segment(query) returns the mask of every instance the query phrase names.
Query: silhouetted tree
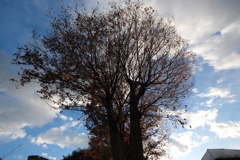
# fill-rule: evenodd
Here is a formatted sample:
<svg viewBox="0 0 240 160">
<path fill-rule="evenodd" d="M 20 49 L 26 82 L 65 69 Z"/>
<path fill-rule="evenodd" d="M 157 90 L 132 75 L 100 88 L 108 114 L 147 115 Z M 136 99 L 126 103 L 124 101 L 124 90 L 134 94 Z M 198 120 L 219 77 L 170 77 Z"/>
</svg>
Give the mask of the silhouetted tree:
<svg viewBox="0 0 240 160">
<path fill-rule="evenodd" d="M 86 152 L 85 148 L 84 150 L 78 149 L 73 151 L 71 152 L 73 153 L 66 155 L 68 156 L 63 156 L 63 160 L 85 160 L 84 157 L 84 156 Z"/>
<path fill-rule="evenodd" d="M 97 146 L 91 147 L 87 149 L 79 149 L 75 150 L 70 154 L 66 155 L 68 156 L 63 156 L 63 160 L 112 160 L 112 157 L 110 148 L 102 145 L 103 146 Z"/>
<path fill-rule="evenodd" d="M 84 9 L 71 11 L 71 8 L 63 9 L 60 15 L 53 17 L 50 22 L 51 28 L 45 36 L 41 36 L 33 32 L 33 36 L 34 42 L 19 48 L 13 63 L 23 67 L 20 80 L 22 85 L 35 80 L 39 83 L 41 88 L 38 92 L 42 99 L 50 100 L 63 109 L 69 109 L 81 111 L 86 115 L 88 120 L 86 125 L 90 132 L 91 138 L 93 142 L 100 141 L 111 148 L 112 155 L 114 160 L 144 160 L 144 154 L 161 154 L 157 152 L 161 139 L 152 138 L 161 132 L 161 121 L 166 118 L 183 125 L 186 121 L 180 117 L 178 110 L 183 107 L 182 102 L 189 93 L 192 86 L 192 67 L 194 63 L 194 55 L 186 51 L 187 43 L 177 34 L 171 19 L 167 18 L 159 18 L 153 7 L 144 7 L 140 1 L 133 2 L 129 0 L 125 0 L 122 4 L 113 3 L 109 3 L 110 9 L 105 12 L 98 12 L 98 10 L 88 11 Z M 96 137 L 102 137 L 98 140 Z"/>
</svg>

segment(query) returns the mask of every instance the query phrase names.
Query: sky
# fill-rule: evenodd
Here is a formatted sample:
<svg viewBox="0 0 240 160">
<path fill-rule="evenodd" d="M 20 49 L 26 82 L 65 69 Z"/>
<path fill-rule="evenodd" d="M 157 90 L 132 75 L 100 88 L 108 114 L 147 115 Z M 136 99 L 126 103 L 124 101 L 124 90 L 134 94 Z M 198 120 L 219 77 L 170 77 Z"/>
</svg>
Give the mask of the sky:
<svg viewBox="0 0 240 160">
<path fill-rule="evenodd" d="M 188 120 L 188 124 L 192 126 L 183 128 L 179 127 L 171 131 L 169 153 L 177 160 L 200 160 L 208 148 L 217 148 L 240 149 L 240 46 L 240 0 L 170 0 L 166 1 L 160 0 L 147 0 L 144 5 L 154 7 L 158 12 L 160 16 L 174 16 L 176 28 L 182 37 L 189 40 L 189 45 L 188 49 L 197 55 L 197 67 L 194 74 L 195 84 L 192 95 L 188 99 L 187 104 L 190 110 L 184 115 Z M 0 157 L 6 155 L 19 145 L 22 145 L 3 160 L 27 160 L 28 155 L 39 155 L 54 160 L 61 160 L 63 155 L 67 155 L 77 148 L 86 148 L 88 145 L 88 137 L 87 132 L 84 127 L 84 122 L 77 119 L 81 118 L 81 114 L 77 112 L 68 112 L 64 111 L 60 115 L 59 110 L 53 109 L 40 99 L 36 92 L 38 88 L 37 84 L 31 83 L 23 87 L 9 81 L 10 78 L 18 78 L 17 72 L 19 68 L 10 64 L 13 52 L 16 52 L 18 46 L 29 42 L 31 38 L 31 32 L 34 28 L 43 33 L 49 28 L 47 15 L 50 10 L 58 12 L 61 6 L 65 6 L 79 4 L 84 4 L 88 8 L 93 8 L 98 1 L 102 6 L 106 6 L 109 1 L 104 0 L 22 0 L 0 0 L 0 7 L 0 113 Z"/>
</svg>

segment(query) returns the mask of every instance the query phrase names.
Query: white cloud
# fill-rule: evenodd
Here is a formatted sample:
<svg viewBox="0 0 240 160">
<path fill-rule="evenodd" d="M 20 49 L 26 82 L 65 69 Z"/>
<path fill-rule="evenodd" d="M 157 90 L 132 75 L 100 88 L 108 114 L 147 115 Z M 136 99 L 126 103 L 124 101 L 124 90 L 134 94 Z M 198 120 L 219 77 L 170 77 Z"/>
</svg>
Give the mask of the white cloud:
<svg viewBox="0 0 240 160">
<path fill-rule="evenodd" d="M 233 103 L 237 101 L 233 99 L 232 100 L 228 100 L 229 103 Z"/>
<path fill-rule="evenodd" d="M 0 102 L 1 100 L 0 109 L 1 107 L 0 116 L 0 137 L 8 136 L 10 139 L 14 139 L 21 138 L 25 137 L 26 135 L 24 128 L 27 127 L 31 127 L 42 126 L 52 121 L 56 116 L 57 111 L 52 109 L 44 102 L 39 98 L 35 92 L 37 85 L 32 83 L 23 87 L 18 87 L 20 88 L 16 90 L 15 83 L 9 81 L 10 78 L 14 78 L 18 77 L 15 69 L 9 64 L 10 58 L 9 54 L 2 50 L 0 50 L 1 59 L 0 68 L 0 75 L 1 75 L 0 79 L 6 79 L 0 85 Z"/>
<path fill-rule="evenodd" d="M 190 125 L 192 129 L 195 129 L 199 127 L 204 127 L 212 122 L 216 119 L 218 110 L 215 108 L 208 110 L 203 111 L 205 110 L 200 110 L 196 112 L 188 112 L 183 115 L 183 117 L 187 119 L 188 121 L 188 125 L 187 123 L 186 128 L 190 128 L 189 125 Z"/>
<path fill-rule="evenodd" d="M 198 93 L 198 89 L 196 88 L 194 88 L 193 87 L 192 92 L 197 93 Z"/>
<path fill-rule="evenodd" d="M 208 142 L 209 138 L 208 136 L 203 136 L 202 139 L 202 141 L 206 142 L 207 140 Z"/>
<path fill-rule="evenodd" d="M 171 137 L 171 147 L 170 151 L 174 157 L 175 158 L 181 157 L 190 153 L 193 148 L 198 146 L 202 144 L 207 142 L 209 138 L 208 136 L 202 136 L 202 137 L 191 131 L 181 133 L 175 134 L 174 133 Z"/>
<path fill-rule="evenodd" d="M 58 128 L 61 129 L 63 131 L 65 131 L 69 128 L 74 127 L 78 127 L 76 126 L 81 127 L 83 126 L 83 121 L 73 121 L 66 123 Z"/>
<path fill-rule="evenodd" d="M 199 41 L 202 43 L 195 45 L 192 49 L 193 52 L 197 53 L 197 55 L 202 56 L 206 62 L 213 66 L 216 71 L 240 68 L 240 62 L 239 64 L 240 58 L 240 50 L 238 41 L 240 37 L 240 21 L 236 22 L 232 22 L 229 26 L 226 22 L 225 26 L 216 26 L 216 30 L 211 33 L 213 34 L 219 30 L 220 29 L 218 33 L 220 34 L 218 35 L 209 35 Z"/>
<path fill-rule="evenodd" d="M 231 1 L 231 4 L 227 1 L 222 0 L 214 1 L 197 1 L 185 0 L 184 3 L 182 1 L 174 0 L 165 1 L 163 0 L 151 0 L 148 4 L 152 6 L 156 6 L 161 15 L 174 15 L 176 27 L 180 35 L 184 38 L 189 39 L 190 49 L 212 66 L 213 66 L 216 71 L 222 70 L 240 68 L 240 59 L 239 52 L 240 26 L 239 11 L 240 1 Z"/>
<path fill-rule="evenodd" d="M 240 136 L 240 122 L 235 122 L 229 121 L 227 122 L 218 123 L 216 122 L 212 122 L 210 125 L 210 131 L 215 133 L 218 136 L 216 137 L 223 138 L 230 138 L 228 137 L 235 138 L 239 138 Z"/>
<path fill-rule="evenodd" d="M 231 122 L 233 121 L 224 122 L 218 123 L 220 122 L 216 122 L 216 119 L 218 110 L 214 108 L 209 110 L 203 111 L 199 110 L 201 111 L 187 113 L 184 115 L 183 115 L 188 121 L 188 125 L 192 125 L 191 126 L 192 129 L 196 129 L 199 127 L 205 127 L 210 128 L 209 131 L 215 133 L 218 138 L 230 138 L 228 137 L 235 138 L 239 138 L 240 136 L 240 122 Z M 207 137 L 203 138 L 203 140 L 206 140 Z M 187 125 L 186 128 L 189 128 Z M 181 148 L 184 149 L 184 148 L 185 147 Z"/>
<path fill-rule="evenodd" d="M 65 121 L 69 119 L 67 116 L 61 114 L 60 113 L 59 118 Z"/>
<path fill-rule="evenodd" d="M 42 156 L 47 156 L 49 154 L 45 153 L 42 153 Z"/>
<path fill-rule="evenodd" d="M 49 106 L 43 101 L 38 96 L 35 91 L 38 87 L 38 85 L 33 83 L 28 84 L 23 87 L 19 86 L 17 90 L 15 84 L 15 83 L 9 81 L 10 78 L 14 78 L 18 77 L 15 68 L 9 64 L 11 57 L 6 51 L 0 50 L 1 59 L 2 61 L 0 64 L 0 80 L 5 79 L 0 85 L 0 102 L 1 100 L 0 109 L 0 137 L 8 137 L 9 139 L 13 139 L 22 138 L 26 136 L 25 127 L 39 127 L 44 125 L 50 122 L 59 115 L 57 110 L 53 109 Z M 47 148 L 47 144 L 55 144 L 61 147 L 70 147 L 74 148 L 79 147 L 87 147 L 88 137 L 87 135 L 82 133 L 80 134 L 76 131 L 68 129 L 71 127 L 81 127 L 81 123 L 77 121 L 73 121 L 73 118 L 60 115 L 59 117 L 60 119 L 72 121 L 65 124 L 58 128 L 53 128 L 49 130 L 45 133 L 40 134 L 37 138 L 33 136 L 32 141 L 36 143 L 44 148 Z"/>
<path fill-rule="evenodd" d="M 59 127 L 55 127 L 48 130 L 44 133 L 39 134 L 37 137 L 30 137 L 30 141 L 38 145 L 47 144 L 53 144 L 57 145 L 62 148 L 68 147 L 71 148 L 79 148 L 77 147 L 86 148 L 88 145 L 88 135 L 85 133 L 79 133 L 75 130 L 72 130 L 68 128 L 74 127 L 80 122 L 74 121 L 70 123 L 67 123 Z"/>
<path fill-rule="evenodd" d="M 49 156 L 48 155 L 47 153 L 42 153 L 42 157 L 43 156 L 49 159 L 50 160 L 57 160 L 57 158 Z"/>
<path fill-rule="evenodd" d="M 217 84 L 219 84 L 223 82 L 224 80 L 224 78 L 221 78 L 217 80 Z"/>
<path fill-rule="evenodd" d="M 46 149 L 48 149 L 48 146 L 45 144 L 43 144 L 42 147 Z"/>
<path fill-rule="evenodd" d="M 188 26 L 196 28 L 193 33 L 191 29 L 187 30 L 183 30 L 184 33 L 187 32 L 191 43 L 193 44 L 192 51 L 196 53 L 200 56 L 204 58 L 204 60 L 212 66 L 213 66 L 216 71 L 222 70 L 240 68 L 240 62 L 239 64 L 240 59 L 239 52 L 240 50 L 238 41 L 240 37 L 240 21 L 238 17 L 238 19 L 234 19 L 237 10 L 236 6 L 238 5 L 233 3 L 230 5 L 222 1 L 218 1 L 217 3 L 212 5 L 204 3 L 203 7 L 196 5 L 198 8 L 202 8 L 207 15 L 199 14 L 200 17 L 194 17 L 198 22 L 194 25 L 189 25 L 187 22 Z M 225 12 L 224 17 L 223 14 L 216 14 L 222 11 L 223 7 L 225 7 L 224 10 L 228 10 L 228 13 Z M 194 37 L 190 36 L 191 32 L 192 34 L 199 34 Z M 210 8 L 206 6 L 213 6 L 217 7 L 214 9 Z M 219 35 L 212 35 L 218 32 Z M 209 3 L 215 3 L 213 2 L 206 2 Z"/>
<path fill-rule="evenodd" d="M 215 106 L 222 106 L 223 103 L 233 103 L 237 101 L 234 99 L 233 98 L 237 96 L 233 94 L 231 94 L 231 89 L 226 87 L 209 87 L 206 92 L 204 92 L 197 94 L 198 97 L 205 98 L 210 98 L 210 99 L 199 104 L 202 106 L 212 107 Z M 230 84 L 229 86 L 231 86 Z M 217 102 L 219 103 L 216 103 Z"/>
<path fill-rule="evenodd" d="M 219 111 L 215 108 L 212 109 L 204 111 L 202 110 L 196 112 L 192 112 L 186 113 L 186 114 L 182 116 L 188 120 L 188 124 L 187 125 L 191 125 L 192 130 L 193 129 L 197 129 L 199 127 L 205 127 L 210 129 L 207 129 L 211 132 L 215 133 L 218 138 L 230 138 L 228 137 L 235 138 L 239 138 L 240 136 L 240 121 L 234 122 L 230 121 L 224 122 L 216 122 L 216 117 L 218 116 L 217 112 Z M 191 128 L 188 126 L 185 127 L 189 129 Z M 203 137 L 203 139 L 204 139 L 206 140 L 207 139 Z M 184 148 L 185 147 L 181 148 L 184 149 Z"/>
<path fill-rule="evenodd" d="M 211 99 L 207 101 L 206 102 L 206 106 L 211 107 L 212 107 L 212 105 L 214 98 Z"/>
<path fill-rule="evenodd" d="M 203 97 L 218 98 L 216 97 L 225 98 L 231 98 L 235 95 L 231 95 L 230 90 L 229 88 L 220 88 L 214 87 L 210 87 L 209 86 L 208 91 L 207 93 L 202 93 L 198 94 L 199 97 Z"/>
<path fill-rule="evenodd" d="M 230 121 L 226 122 L 217 122 L 216 119 L 218 115 L 218 110 L 215 108 L 211 108 L 213 109 L 202 111 L 204 110 L 200 110 L 196 112 L 192 112 L 186 113 L 182 117 L 187 118 L 188 122 L 188 125 L 192 125 L 191 129 L 196 129 L 199 127 L 204 127 L 205 130 L 211 132 L 215 134 L 217 139 L 218 138 L 222 139 L 225 138 L 239 138 L 240 136 L 240 121 L 234 122 Z M 184 132 L 176 134 L 176 133 L 171 136 L 172 141 L 171 144 L 170 150 L 172 154 L 176 158 L 184 156 L 190 153 L 193 148 L 201 145 L 207 142 L 210 138 L 210 137 L 205 135 L 201 136 L 191 130 L 191 131 Z M 190 129 L 190 127 L 186 126 L 186 128 Z"/>
</svg>

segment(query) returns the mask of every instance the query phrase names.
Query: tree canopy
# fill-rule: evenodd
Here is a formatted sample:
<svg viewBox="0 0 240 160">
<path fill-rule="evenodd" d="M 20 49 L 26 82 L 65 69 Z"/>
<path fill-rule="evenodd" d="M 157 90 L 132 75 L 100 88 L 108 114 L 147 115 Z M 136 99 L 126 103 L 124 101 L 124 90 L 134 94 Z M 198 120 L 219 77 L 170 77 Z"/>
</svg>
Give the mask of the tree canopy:
<svg viewBox="0 0 240 160">
<path fill-rule="evenodd" d="M 172 18 L 161 18 L 152 7 L 144 7 L 140 1 L 125 0 L 121 3 L 109 3 L 109 9 L 104 12 L 94 10 L 63 8 L 61 14 L 52 17 L 50 22 L 51 28 L 42 36 L 33 31 L 33 42 L 21 47 L 15 55 L 14 64 L 22 66 L 20 81 L 22 85 L 35 80 L 41 87 L 38 91 L 42 99 L 49 100 L 61 108 L 82 111 L 87 117 L 86 126 L 90 133 L 90 144 L 95 145 L 102 145 L 110 147 L 113 160 L 143 160 L 145 156 L 161 156 L 163 153 L 161 149 L 163 140 L 168 137 L 161 122 L 166 118 L 175 123 L 185 124 L 185 119 L 180 118 L 178 110 L 187 108 L 181 102 L 188 96 L 193 85 L 192 76 L 192 69 L 195 57 L 191 52 L 186 51 L 187 41 L 177 34 Z"/>
</svg>

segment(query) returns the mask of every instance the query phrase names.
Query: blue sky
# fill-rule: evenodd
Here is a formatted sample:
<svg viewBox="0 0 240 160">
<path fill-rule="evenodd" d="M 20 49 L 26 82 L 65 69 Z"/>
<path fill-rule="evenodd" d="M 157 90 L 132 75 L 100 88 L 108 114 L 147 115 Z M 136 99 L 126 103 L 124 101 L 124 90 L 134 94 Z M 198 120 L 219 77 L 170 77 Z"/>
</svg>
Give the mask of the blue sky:
<svg viewBox="0 0 240 160">
<path fill-rule="evenodd" d="M 207 149 L 214 148 L 225 148 L 240 149 L 240 69 L 240 1 L 236 0 L 226 1 L 228 0 L 203 0 L 199 1 L 185 0 L 171 0 L 167 1 L 159 0 L 148 0 L 145 4 L 155 7 L 158 11 L 160 16 L 165 16 L 174 15 L 176 28 L 181 36 L 189 40 L 189 49 L 197 55 L 197 62 L 198 66 L 195 71 L 195 85 L 193 93 L 187 102 L 190 110 L 184 116 L 189 119 L 189 124 L 192 128 L 179 128 L 172 130 L 170 147 L 170 154 L 177 160 L 194 160 L 201 159 Z M 85 130 L 82 122 L 77 119 L 82 116 L 76 112 L 64 112 L 59 115 L 59 111 L 51 108 L 37 96 L 36 91 L 38 87 L 36 84 L 32 83 L 24 87 L 16 86 L 7 80 L 13 77 L 17 77 L 17 67 L 13 66 L 9 63 L 13 54 L 18 46 L 28 42 L 31 36 L 31 30 L 36 29 L 40 32 L 44 32 L 48 27 L 46 16 L 50 8 L 57 12 L 62 5 L 64 6 L 84 3 L 88 9 L 96 4 L 97 0 L 84 1 L 70 0 L 23 0 L 19 1 L 15 0 L 0 0 L 0 81 L 4 80 L 0 85 L 0 140 L 7 139 L 0 144 L 0 157 L 6 154 L 21 143 L 23 145 L 6 158 L 5 160 L 21 159 L 26 160 L 28 155 L 41 155 L 53 160 L 60 159 L 78 147 L 87 147 L 87 131 Z M 110 1 L 104 0 L 99 0 L 103 7 Z"/>
</svg>

